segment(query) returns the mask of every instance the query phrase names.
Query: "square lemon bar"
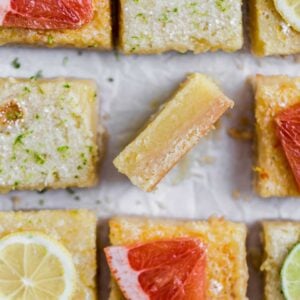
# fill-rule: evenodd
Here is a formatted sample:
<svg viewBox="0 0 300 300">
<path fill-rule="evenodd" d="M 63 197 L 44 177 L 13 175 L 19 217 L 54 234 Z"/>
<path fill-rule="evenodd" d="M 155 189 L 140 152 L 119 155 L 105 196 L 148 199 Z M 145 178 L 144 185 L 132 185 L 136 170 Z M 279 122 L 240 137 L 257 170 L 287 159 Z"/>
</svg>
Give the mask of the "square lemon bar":
<svg viewBox="0 0 300 300">
<path fill-rule="evenodd" d="M 192 51 L 196 53 L 212 50 L 236 51 L 242 47 L 243 43 L 242 14 L 242 0 L 209 0 L 205 1 L 183 0 L 170 1 L 166 0 L 140 0 L 136 1 L 132 0 L 120 0 L 120 50 L 127 54 L 153 54 L 173 50 L 181 52 Z"/>
<path fill-rule="evenodd" d="M 293 78 L 285 76 L 267 76 L 257 75 L 253 80 L 255 95 L 255 108 L 256 130 L 256 163 L 254 168 L 256 171 L 255 186 L 258 193 L 261 197 L 282 196 L 290 196 L 299 195 L 299 191 L 291 170 L 287 160 L 276 135 L 275 124 L 275 117 L 279 112 L 288 107 L 300 102 L 300 77 Z"/>
<path fill-rule="evenodd" d="M 177 221 L 153 219 L 127 218 L 118 217 L 110 220 L 109 224 L 110 232 L 110 241 L 113 246 L 133 245 L 139 243 L 185 237 L 198 238 L 208 246 L 207 255 L 207 280 L 208 284 L 207 289 L 207 294 L 209 299 L 237 299 L 242 300 L 247 299 L 246 294 L 248 275 L 246 260 L 246 249 L 245 245 L 247 230 L 245 224 L 235 223 L 221 219 L 212 218 L 207 221 Z M 116 283 L 112 282 L 110 300 L 119 300 L 124 299 Z"/>
<path fill-rule="evenodd" d="M 98 162 L 102 152 L 101 144 L 98 148 L 97 129 L 97 96 L 96 84 L 92 81 L 61 78 L 57 79 L 27 79 L 0 78 L 0 187 L 0 191 L 5 192 L 15 189 L 33 189 L 77 187 L 87 187 L 95 185 L 98 179 Z"/>
<path fill-rule="evenodd" d="M 118 156 L 114 161 L 114 164 L 120 172 L 128 176 L 132 183 L 147 192 L 152 191 L 170 169 L 198 142 L 200 138 L 207 134 L 209 130 L 213 128 L 214 124 L 223 114 L 227 109 L 233 106 L 233 102 L 225 96 L 213 81 L 205 75 L 195 73 L 188 76 L 187 80 L 181 84 L 179 88 L 172 98 L 161 107 L 157 113 L 152 116 L 142 131 Z"/>
<path fill-rule="evenodd" d="M 96 299 L 96 255 L 96 232 L 97 220 L 95 214 L 86 210 L 58 211 L 48 211 L 25 212 L 0 212 L 0 239 L 10 234 L 25 232 L 38 232 L 44 234 L 60 243 L 69 251 L 72 256 L 75 267 L 77 273 L 78 281 L 76 292 L 71 300 Z"/>
<path fill-rule="evenodd" d="M 252 49 L 253 53 L 259 56 L 276 55 L 287 55 L 300 53 L 300 33 L 295 30 L 290 26 L 286 22 L 277 11 L 274 4 L 274 0 L 249 0 L 250 10 L 251 31 Z"/>
<path fill-rule="evenodd" d="M 262 223 L 263 227 L 264 253 L 265 258 L 260 270 L 264 271 L 265 279 L 265 285 L 264 292 L 266 300 L 285 300 L 281 290 L 281 286 L 280 273 L 282 265 L 286 257 L 292 249 L 294 245 L 299 242 L 300 230 L 300 222 L 277 221 L 267 221 Z"/>
<path fill-rule="evenodd" d="M 59 47 L 95 48 L 99 49 L 108 50 L 112 48 L 112 26 L 110 2 L 109 0 L 93 0 L 94 14 L 93 18 L 91 22 L 78 29 L 58 30 L 40 30 L 16 28 L 10 28 L 0 27 L 0 45 L 11 44 L 20 44 L 36 46 Z"/>
</svg>

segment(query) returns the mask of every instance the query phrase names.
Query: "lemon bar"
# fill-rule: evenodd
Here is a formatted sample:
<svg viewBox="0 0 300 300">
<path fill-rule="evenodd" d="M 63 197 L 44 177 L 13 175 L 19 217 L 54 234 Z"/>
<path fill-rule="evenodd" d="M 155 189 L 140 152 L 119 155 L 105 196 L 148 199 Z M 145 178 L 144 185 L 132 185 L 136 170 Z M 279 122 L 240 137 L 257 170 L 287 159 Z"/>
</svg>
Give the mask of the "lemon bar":
<svg viewBox="0 0 300 300">
<path fill-rule="evenodd" d="M 97 139 L 97 103 L 96 86 L 93 81 L 62 78 L 49 80 L 43 79 L 26 79 L 0 78 L 0 177 L 0 191 L 5 192 L 15 189 L 34 189 L 76 187 L 88 187 L 96 184 L 98 175 L 97 165 L 103 148 L 99 145 L 101 138 Z"/>
<path fill-rule="evenodd" d="M 222 219 L 213 218 L 206 221 L 177 221 L 153 219 L 127 218 L 120 217 L 111 219 L 109 223 L 111 244 L 115 246 L 132 245 L 152 241 L 185 237 L 199 238 L 208 247 L 207 254 L 207 295 L 209 299 L 237 299 L 241 300 L 247 299 L 246 294 L 248 275 L 246 260 L 246 249 L 245 245 L 247 228 L 244 224 L 230 222 Z M 120 291 L 113 281 L 111 291 L 110 300 L 119 300 L 124 299 Z"/>
<path fill-rule="evenodd" d="M 228 108 L 233 107 L 233 102 L 223 95 L 220 90 L 213 81 L 204 75 L 195 73 L 188 76 L 187 80 L 181 85 L 170 101 L 163 105 L 156 115 L 152 116 L 142 132 L 124 149 L 114 161 L 114 164 L 120 172 L 128 176 L 132 183 L 146 191 L 152 191 L 159 182 L 172 167 L 212 128 L 214 124 Z"/>
<path fill-rule="evenodd" d="M 47 211 L 25 212 L 0 212 L 0 239 L 12 233 L 31 232 L 37 232 L 45 234 L 60 243 L 71 253 L 77 273 L 78 281 L 78 286 L 75 294 L 71 300 L 96 299 L 96 249 L 96 217 L 94 213 L 84 210 L 72 211 Z"/>
<path fill-rule="evenodd" d="M 141 0 L 137 1 L 127 0 L 120 0 L 120 39 L 119 44 L 121 51 L 127 54 L 153 54 L 173 50 L 181 52 L 192 51 L 196 53 L 216 50 L 235 51 L 241 48 L 243 44 L 243 38 L 241 0 L 225 0 L 191 1 L 181 0 L 172 1 L 164 0 Z"/>
<path fill-rule="evenodd" d="M 58 30 L 39 30 L 16 28 L 10 28 L 0 27 L 0 45 L 11 44 L 21 44 L 37 46 L 58 47 L 94 48 L 99 49 L 108 50 L 112 48 L 112 26 L 110 2 L 109 0 L 93 0 L 94 12 L 93 18 L 91 22 L 78 29 Z"/>
<path fill-rule="evenodd" d="M 252 49 L 253 53 L 259 56 L 276 55 L 287 55 L 300 53 L 300 33 L 295 30 L 290 26 L 286 22 L 276 10 L 273 0 L 249 0 L 250 9 L 251 31 Z"/>
<path fill-rule="evenodd" d="M 300 230 L 300 222 L 276 221 L 267 221 L 263 223 L 264 256 L 265 258 L 261 268 L 264 273 L 265 281 L 265 285 L 264 292 L 266 300 L 284 300 L 284 297 L 281 291 L 280 272 L 283 263 L 286 257 L 292 249 L 294 245 L 299 242 Z"/>
<path fill-rule="evenodd" d="M 287 160 L 278 140 L 276 133 L 274 120 L 277 114 L 284 109 L 292 105 L 300 102 L 300 77 L 293 78 L 285 76 L 267 76 L 257 75 L 253 80 L 255 92 L 255 108 L 256 130 L 256 163 L 254 168 L 256 171 L 255 186 L 258 193 L 261 197 L 282 196 L 290 196 L 299 195 L 299 191 L 293 175 Z"/>
</svg>

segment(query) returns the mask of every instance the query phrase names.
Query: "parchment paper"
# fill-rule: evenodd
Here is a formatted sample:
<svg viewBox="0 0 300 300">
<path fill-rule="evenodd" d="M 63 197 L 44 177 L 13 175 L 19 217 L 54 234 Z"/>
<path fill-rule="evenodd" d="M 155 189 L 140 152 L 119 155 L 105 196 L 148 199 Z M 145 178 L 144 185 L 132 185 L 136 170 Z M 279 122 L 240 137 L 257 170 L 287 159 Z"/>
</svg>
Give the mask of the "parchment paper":
<svg viewBox="0 0 300 300">
<path fill-rule="evenodd" d="M 257 73 L 268 74 L 277 74 L 300 75 L 300 61 L 298 57 L 256 59 L 245 51 L 233 54 L 213 53 L 199 55 L 170 53 L 158 56 L 136 56 L 126 57 L 112 53 L 104 53 L 85 51 L 58 49 L 54 50 L 4 47 L 0 49 L 0 76 L 30 77 L 41 69 L 44 77 L 72 76 L 97 80 L 100 92 L 102 119 L 110 135 L 106 155 L 102 167 L 101 182 L 96 188 L 85 190 L 70 190 L 48 191 L 44 193 L 30 192 L 15 192 L 0 196 L 0 210 L 23 209 L 88 208 L 96 211 L 102 224 L 112 215 L 142 215 L 159 217 L 205 219 L 212 215 L 223 216 L 232 220 L 248 222 L 250 235 L 248 242 L 251 254 L 259 239 L 259 227 L 258 222 L 264 219 L 300 219 L 300 199 L 259 199 L 252 190 L 252 140 L 233 139 L 227 132 L 232 128 L 246 130 L 250 135 L 253 125 L 253 96 L 247 78 Z M 189 72 L 201 72 L 212 76 L 228 96 L 235 100 L 235 108 L 223 117 L 216 130 L 203 139 L 197 147 L 187 155 L 161 183 L 154 193 L 145 193 L 134 187 L 125 176 L 118 174 L 111 161 L 131 139 L 139 128 L 156 109 L 173 91 Z M 251 266 L 251 277 L 249 285 L 249 299 L 261 299 L 261 277 Z M 107 277 L 106 273 L 102 271 L 102 299 L 106 299 Z M 18 57 L 21 66 L 18 70 L 11 66 L 11 62 Z M 100 235 L 102 240 L 106 241 L 106 230 L 103 226 Z M 249 263 L 253 261 L 250 256 Z"/>
</svg>

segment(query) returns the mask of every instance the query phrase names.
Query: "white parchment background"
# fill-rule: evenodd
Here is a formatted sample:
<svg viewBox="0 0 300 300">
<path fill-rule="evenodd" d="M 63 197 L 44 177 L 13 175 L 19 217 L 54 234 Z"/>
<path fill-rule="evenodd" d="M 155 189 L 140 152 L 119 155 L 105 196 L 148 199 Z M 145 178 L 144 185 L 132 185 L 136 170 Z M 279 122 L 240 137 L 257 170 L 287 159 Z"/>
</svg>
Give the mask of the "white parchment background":
<svg viewBox="0 0 300 300">
<path fill-rule="evenodd" d="M 295 57 L 258 59 L 245 52 L 232 54 L 216 53 L 197 55 L 188 54 L 184 55 L 171 53 L 159 56 L 136 56 L 126 57 L 108 53 L 59 49 L 55 50 L 19 48 L 0 48 L 0 76 L 30 77 L 41 69 L 44 77 L 71 76 L 95 79 L 100 89 L 101 113 L 109 133 L 109 141 L 106 155 L 102 168 L 101 181 L 97 187 L 89 190 L 74 190 L 74 193 L 63 190 L 46 192 L 42 194 L 35 192 L 16 192 L 0 196 L 0 210 L 21 209 L 88 208 L 96 211 L 101 221 L 113 215 L 127 214 L 180 218 L 205 219 L 212 215 L 219 215 L 233 220 L 248 222 L 250 235 L 248 243 L 250 248 L 257 244 L 259 231 L 258 222 L 264 219 L 300 219 L 300 199 L 274 199 L 264 200 L 259 198 L 253 193 L 251 184 L 252 142 L 233 139 L 228 135 L 227 130 L 232 127 L 239 128 L 240 119 L 244 117 L 253 118 L 253 98 L 250 85 L 245 81 L 248 77 L 257 73 L 268 74 L 277 74 L 300 75 L 300 61 Z M 201 72 L 211 75 L 220 85 L 226 94 L 235 101 L 235 107 L 230 114 L 223 117 L 218 129 L 202 140 L 198 146 L 181 161 L 178 165 L 163 181 L 154 193 L 147 194 L 132 186 L 125 176 L 120 175 L 112 165 L 112 160 L 132 137 L 158 105 L 167 99 L 174 89 L 189 72 Z M 248 296 L 252 299 L 261 299 L 261 282 L 258 273 L 252 270 Z M 21 65 L 20 69 L 13 68 L 11 62 L 17 57 Z M 102 299 L 106 299 L 105 289 L 108 285 L 104 278 L 102 289 Z M 16 195 L 21 201 L 12 201 Z M 105 231 L 101 235 L 105 240 Z"/>
</svg>

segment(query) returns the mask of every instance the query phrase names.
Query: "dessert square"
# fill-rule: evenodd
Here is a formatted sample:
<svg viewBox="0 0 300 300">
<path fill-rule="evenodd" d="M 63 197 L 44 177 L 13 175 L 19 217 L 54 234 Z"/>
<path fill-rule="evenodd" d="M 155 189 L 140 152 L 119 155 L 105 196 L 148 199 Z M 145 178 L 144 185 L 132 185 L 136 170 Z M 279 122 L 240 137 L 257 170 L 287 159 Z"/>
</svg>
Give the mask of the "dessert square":
<svg viewBox="0 0 300 300">
<path fill-rule="evenodd" d="M 143 131 L 122 151 L 114 161 L 114 164 L 119 171 L 129 177 L 132 183 L 147 192 L 152 191 L 172 167 L 205 135 L 213 128 L 214 124 L 223 114 L 227 109 L 233 106 L 233 102 L 225 96 L 213 81 L 205 75 L 195 73 L 188 76 L 187 80 L 181 84 L 179 88 L 167 103 L 165 103 L 149 120 L 146 124 Z"/>
<path fill-rule="evenodd" d="M 266 300 L 283 300 L 284 297 L 281 290 L 280 273 L 282 265 L 286 257 L 292 249 L 294 245 L 299 242 L 300 228 L 300 222 L 274 221 L 267 221 L 262 223 L 263 227 L 264 253 L 264 261 L 260 269 L 264 272 L 265 281 L 264 294 Z"/>
<path fill-rule="evenodd" d="M 173 50 L 181 52 L 192 51 L 196 53 L 210 51 L 215 51 L 220 49 L 226 51 L 235 51 L 241 48 L 243 44 L 241 0 L 227 0 L 217 1 L 213 0 L 203 1 L 187 1 L 183 0 L 169 1 L 165 0 L 161 1 L 157 0 L 150 1 L 144 0 L 137 1 L 125 0 L 120 0 L 120 47 L 121 51 L 127 54 L 153 54 Z"/>
<path fill-rule="evenodd" d="M 295 30 L 290 26 L 286 22 L 276 10 L 273 0 L 250 0 L 249 4 L 250 6 L 251 38 L 252 42 L 252 52 L 256 55 L 260 56 L 275 55 L 287 55 L 300 53 L 300 33 Z"/>
<path fill-rule="evenodd" d="M 248 275 L 246 260 L 246 250 L 245 245 L 247 228 L 244 224 L 230 222 L 223 219 L 212 218 L 207 221 L 178 221 L 153 219 L 131 218 L 125 218 L 120 217 L 111 219 L 109 223 L 110 233 L 110 241 L 113 246 L 133 245 L 139 243 L 185 237 L 198 238 L 208 246 L 207 255 L 207 280 L 208 284 L 207 289 L 207 295 L 209 299 L 246 299 L 246 294 Z M 111 287 L 111 291 L 110 300 L 118 300 L 123 299 L 122 293 L 114 282 Z"/>
<path fill-rule="evenodd" d="M 96 228 L 97 222 L 95 214 L 86 210 L 59 211 L 48 211 L 44 211 L 26 212 L 0 212 L 0 238 L 13 233 L 18 233 L 27 231 L 38 232 L 45 234 L 58 242 L 62 243 L 71 254 L 73 258 L 78 277 L 78 287 L 76 293 L 72 299 L 76 300 L 89 299 L 96 299 L 96 279 L 95 281 L 97 267 L 96 266 Z"/>
<path fill-rule="evenodd" d="M 16 189 L 34 189 L 41 190 L 45 188 L 86 187 L 96 185 L 98 178 L 98 162 L 102 152 L 101 142 L 98 147 L 97 130 L 97 92 L 94 81 L 62 78 L 56 79 L 26 79 L 0 78 L 0 192 L 6 192 Z"/>
<path fill-rule="evenodd" d="M 94 16 L 91 22 L 78 29 L 60 30 L 39 30 L 16 28 L 10 28 L 0 27 L 0 45 L 11 44 L 20 44 L 37 46 L 58 47 L 94 48 L 99 49 L 108 50 L 112 48 L 112 26 L 110 2 L 109 0 L 93 0 L 94 10 Z"/>
<path fill-rule="evenodd" d="M 256 130 L 256 160 L 254 168 L 256 172 L 255 181 L 255 187 L 258 194 L 263 197 L 280 196 L 290 196 L 299 195 L 299 191 L 292 172 L 276 134 L 275 125 L 275 118 L 278 113 L 284 109 L 300 102 L 300 77 L 293 78 L 285 76 L 267 76 L 257 75 L 253 80 L 253 84 L 255 92 L 255 108 Z"/>
</svg>

